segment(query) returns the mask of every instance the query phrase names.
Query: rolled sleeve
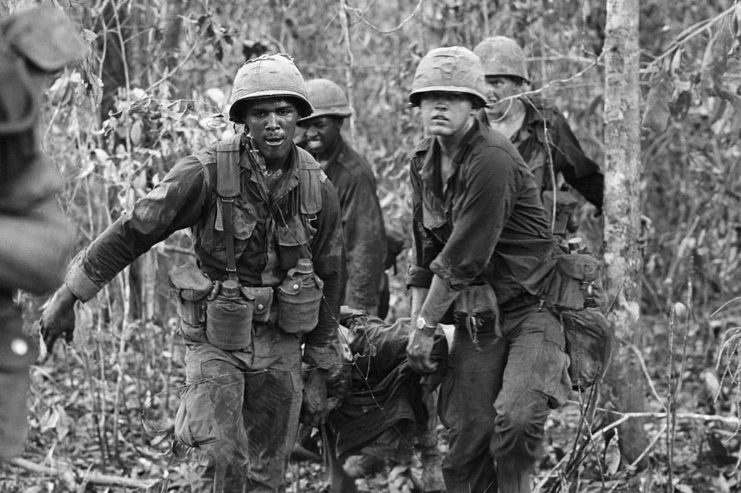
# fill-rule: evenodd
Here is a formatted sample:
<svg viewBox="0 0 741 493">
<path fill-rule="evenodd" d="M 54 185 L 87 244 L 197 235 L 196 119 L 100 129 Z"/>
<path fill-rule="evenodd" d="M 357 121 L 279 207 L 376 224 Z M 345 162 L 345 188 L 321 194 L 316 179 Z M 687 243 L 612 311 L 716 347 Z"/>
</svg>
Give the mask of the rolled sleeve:
<svg viewBox="0 0 741 493">
<path fill-rule="evenodd" d="M 408 270 L 407 281 L 407 287 L 412 287 L 429 288 L 433 278 L 434 273 L 429 269 L 414 265 L 410 265 Z"/>
<path fill-rule="evenodd" d="M 93 282 L 82 267 L 82 261 L 86 251 L 83 250 L 73 259 L 69 267 L 65 281 L 66 285 L 79 301 L 85 302 L 93 298 L 102 287 Z"/>
</svg>

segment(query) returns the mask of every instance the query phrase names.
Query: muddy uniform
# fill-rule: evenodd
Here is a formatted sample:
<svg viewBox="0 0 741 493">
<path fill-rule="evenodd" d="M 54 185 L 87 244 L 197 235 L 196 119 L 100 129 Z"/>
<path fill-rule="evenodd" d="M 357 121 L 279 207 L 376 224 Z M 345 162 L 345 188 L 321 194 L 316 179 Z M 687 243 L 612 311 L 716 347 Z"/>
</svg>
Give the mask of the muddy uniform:
<svg viewBox="0 0 741 493">
<path fill-rule="evenodd" d="M 563 403 L 569 389 L 564 334 L 558 321 L 548 310 L 540 310 L 537 298 L 530 293 L 529 277 L 540 263 L 552 255 L 555 243 L 540 201 L 540 191 L 532 175 L 512 144 L 499 134 L 486 131 L 475 121 L 473 128 L 463 137 L 449 182 L 442 183 L 439 171 L 440 150 L 435 139 L 426 139 L 416 149 L 411 159 L 410 173 L 413 187 L 413 219 L 415 258 L 407 280 L 410 287 L 428 288 L 434 273 L 458 290 L 487 283 L 492 287 L 500 305 L 502 338 L 498 336 L 495 321 L 487 320 L 477 328 L 466 324 L 453 309 L 441 323 L 454 323 L 456 327 L 448 370 L 441 384 L 439 410 L 441 420 L 450 430 L 450 449 L 446 456 L 443 471 L 448 492 L 495 491 L 496 480 L 492 455 L 499 467 L 527 471 L 539 456 L 545 420 L 550 410 Z"/>
<path fill-rule="evenodd" d="M 324 170 L 337 190 L 342 211 L 342 221 L 348 265 L 348 281 L 346 286 L 344 304 L 374 313 L 379 305 L 379 289 L 384 272 L 386 248 L 384 221 L 376 193 L 376 182 L 371 168 L 367 161 L 351 148 L 341 139 Z"/>
<path fill-rule="evenodd" d="M 334 187 L 308 153 L 294 146 L 287 170 L 269 174 L 245 147 L 250 145 L 249 138 L 243 137 L 226 150 L 239 153 L 240 194 L 234 201 L 233 225 L 237 275 L 242 286 L 277 287 L 309 248 L 316 274 L 325 282 L 318 325 L 303 337 L 285 332 L 272 322 L 253 322 L 251 344 L 240 350 L 226 351 L 209 344 L 202 333 L 187 333 L 186 372 L 188 388 L 184 393 L 176 421 L 176 435 L 183 443 L 203 452 L 214 467 L 214 486 L 220 480 L 224 491 L 278 491 L 283 487 L 286 459 L 295 439 L 302 399 L 301 346 L 304 342 L 303 361 L 312 367 L 327 368 L 337 360 L 335 345 L 344 260 L 339 205 Z M 67 276 L 67 285 L 80 301 L 88 300 L 130 262 L 178 229 L 191 228 L 199 267 L 212 281 L 224 280 L 227 257 L 222 212 L 215 189 L 216 173 L 216 151 L 210 148 L 180 161 L 148 195 L 137 201 L 132 212 L 121 217 L 76 258 Z"/>
</svg>

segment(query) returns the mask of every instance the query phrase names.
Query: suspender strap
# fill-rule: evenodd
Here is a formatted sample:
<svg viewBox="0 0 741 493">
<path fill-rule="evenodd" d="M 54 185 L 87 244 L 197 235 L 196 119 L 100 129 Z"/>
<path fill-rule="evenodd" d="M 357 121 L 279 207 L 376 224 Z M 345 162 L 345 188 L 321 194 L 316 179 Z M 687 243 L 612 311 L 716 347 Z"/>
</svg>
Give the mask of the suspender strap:
<svg viewBox="0 0 741 493">
<path fill-rule="evenodd" d="M 241 183 L 239 162 L 240 154 L 240 136 L 236 136 L 236 139 L 228 139 L 216 145 L 217 183 L 217 191 L 218 199 L 222 208 L 222 217 L 227 260 L 227 274 L 229 279 L 237 280 L 234 238 L 233 207 L 235 197 L 239 196 Z"/>
</svg>

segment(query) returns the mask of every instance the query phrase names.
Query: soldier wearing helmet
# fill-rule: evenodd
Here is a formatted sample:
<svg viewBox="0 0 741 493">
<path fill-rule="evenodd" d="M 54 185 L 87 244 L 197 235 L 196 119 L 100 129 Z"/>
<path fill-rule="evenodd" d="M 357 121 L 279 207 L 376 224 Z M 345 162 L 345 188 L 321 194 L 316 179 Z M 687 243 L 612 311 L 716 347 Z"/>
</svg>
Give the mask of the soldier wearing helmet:
<svg viewBox="0 0 741 493">
<path fill-rule="evenodd" d="M 14 293 L 20 289 L 39 294 L 47 293 L 61 285 L 66 261 L 74 242 L 74 230 L 64 216 L 57 202 L 62 180 L 58 170 L 42 152 L 38 137 L 39 112 L 48 75 L 57 72 L 83 55 L 85 50 L 77 29 L 61 11 L 53 8 L 31 8 L 0 20 L 0 239 L 0 362 L 0 460 L 8 459 L 22 452 L 27 432 L 26 417 L 26 394 L 29 384 L 28 369 L 37 355 L 36 345 L 24 334 L 20 309 L 13 301 Z"/>
<path fill-rule="evenodd" d="M 577 229 L 572 213 L 579 201 L 569 190 L 573 188 L 600 211 L 602 207 L 604 178 L 598 165 L 585 154 L 563 115 L 550 101 L 542 98 L 523 94 L 530 86 L 525 55 L 522 49 L 513 39 L 503 36 L 496 36 L 483 39 L 473 50 L 482 59 L 488 91 L 488 106 L 481 115 L 491 127 L 510 139 L 528 164 L 543 192 L 543 199 L 553 233 L 562 236 Z M 557 212 L 553 218 L 554 201 Z"/>
<path fill-rule="evenodd" d="M 564 335 L 558 319 L 550 311 L 541 309 L 537 293 L 541 287 L 540 267 L 549 261 L 557 248 L 532 174 L 512 143 L 502 135 L 483 126 L 476 114 L 487 102 L 483 68 L 479 57 L 462 46 L 432 49 L 418 64 L 409 99 L 418 108 L 427 136 L 411 153 L 410 173 L 413 189 L 413 217 L 414 257 L 407 277 L 412 296 L 412 331 L 406 348 L 410 366 L 418 372 L 433 372 L 437 365 L 431 356 L 433 344 L 440 333 L 439 323 L 455 325 L 449 368 L 441 381 L 438 410 L 441 421 L 450 431 L 448 451 L 442 465 L 447 492 L 498 491 L 515 492 L 529 492 L 530 473 L 542 441 L 544 425 L 550 409 L 564 403 L 569 390 Z"/>
<path fill-rule="evenodd" d="M 134 259 L 178 229 L 191 228 L 197 263 L 172 269 L 170 279 L 181 319 L 180 331 L 186 342 L 186 384 L 175 422 L 175 435 L 179 443 L 207 460 L 209 465 L 204 476 L 212 492 L 283 490 L 288 456 L 295 439 L 300 418 L 315 426 L 326 416 L 326 370 L 338 360 L 337 324 L 345 267 L 339 203 L 335 189 L 313 157 L 292 143 L 297 120 L 312 113 L 301 74 L 291 59 L 283 55 L 266 55 L 247 62 L 236 72 L 229 115 L 233 122 L 244 125 L 244 131 L 179 161 L 153 190 L 74 258 L 64 283 L 41 316 L 42 333 L 50 348 L 58 336 L 71 334 L 74 327 L 74 302 L 88 300 Z M 308 372 L 305 384 L 302 379 L 302 360 Z"/>
<path fill-rule="evenodd" d="M 303 140 L 300 145 L 312 154 L 334 185 L 338 194 L 342 211 L 342 223 L 347 254 L 348 280 L 345 290 L 344 304 L 352 308 L 361 309 L 372 315 L 378 315 L 380 291 L 384 275 L 385 249 L 378 246 L 385 245 L 385 233 L 383 216 L 376 192 L 376 182 L 371 165 L 345 141 L 341 133 L 344 120 L 352 114 L 349 103 L 342 89 L 335 83 L 327 79 L 315 79 L 307 81 L 308 98 L 314 109 L 310 117 L 300 119 L 298 124 L 304 131 Z"/>
</svg>

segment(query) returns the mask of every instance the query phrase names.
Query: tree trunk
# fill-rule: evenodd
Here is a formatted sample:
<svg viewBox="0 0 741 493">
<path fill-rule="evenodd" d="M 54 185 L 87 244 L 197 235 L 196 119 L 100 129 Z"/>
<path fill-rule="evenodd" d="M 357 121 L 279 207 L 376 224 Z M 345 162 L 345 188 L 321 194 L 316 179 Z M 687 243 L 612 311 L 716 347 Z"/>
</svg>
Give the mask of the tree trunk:
<svg viewBox="0 0 741 493">
<path fill-rule="evenodd" d="M 607 0 L 606 36 L 604 48 L 605 64 L 605 195 L 604 206 L 605 222 L 604 237 L 606 247 L 604 257 L 607 268 L 607 292 L 612 308 L 609 317 L 614 324 L 617 343 L 614 347 L 612 362 L 607 377 L 607 388 L 618 411 L 635 412 L 644 410 L 644 377 L 630 345 L 641 348 L 643 335 L 639 322 L 641 290 L 641 272 L 643 263 L 638 243 L 640 228 L 640 181 L 641 175 L 639 102 L 640 98 L 639 79 L 639 49 L 638 42 L 639 0 Z M 619 442 L 622 455 L 629 463 L 634 462 L 648 445 L 641 421 L 633 419 L 619 427 Z"/>
</svg>

